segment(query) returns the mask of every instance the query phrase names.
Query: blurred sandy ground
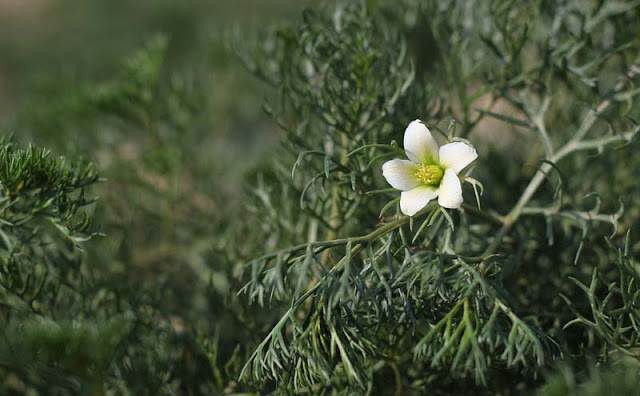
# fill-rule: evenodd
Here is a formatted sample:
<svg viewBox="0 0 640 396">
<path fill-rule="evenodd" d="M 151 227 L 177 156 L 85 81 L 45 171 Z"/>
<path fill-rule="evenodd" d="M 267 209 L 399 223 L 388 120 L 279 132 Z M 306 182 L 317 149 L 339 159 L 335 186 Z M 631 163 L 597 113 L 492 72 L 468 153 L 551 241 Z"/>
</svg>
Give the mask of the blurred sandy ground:
<svg viewBox="0 0 640 396">
<path fill-rule="evenodd" d="M 249 32 L 262 27 L 271 22 L 285 18 L 294 19 L 306 5 L 319 2 L 315 0 L 69 0 L 0 0 L 0 125 L 27 101 L 29 92 L 38 77 L 71 74 L 92 80 L 111 76 L 123 58 L 140 48 L 149 37 L 158 32 L 169 34 L 173 59 L 198 50 L 202 40 L 210 40 L 206 45 L 222 47 L 222 43 L 215 43 L 215 34 L 227 28 L 237 26 Z M 228 60 L 221 60 L 225 66 L 219 72 L 226 73 Z M 237 68 L 232 68 L 228 72 L 237 72 Z"/>
<path fill-rule="evenodd" d="M 10 114 L 16 104 L 14 100 L 10 100 L 14 94 L 6 82 L 11 76 L 7 63 L 14 52 L 6 51 L 6 43 L 14 40 L 19 42 L 26 36 L 30 36 L 37 27 L 33 25 L 38 20 L 41 27 L 46 18 L 46 9 L 47 5 L 52 0 L 0 0 L 0 120 Z"/>
<path fill-rule="evenodd" d="M 42 5 L 46 3 L 51 0 L 0 0 L 0 12 L 5 13 L 18 14 L 31 12 L 36 11 L 42 8 Z"/>
</svg>

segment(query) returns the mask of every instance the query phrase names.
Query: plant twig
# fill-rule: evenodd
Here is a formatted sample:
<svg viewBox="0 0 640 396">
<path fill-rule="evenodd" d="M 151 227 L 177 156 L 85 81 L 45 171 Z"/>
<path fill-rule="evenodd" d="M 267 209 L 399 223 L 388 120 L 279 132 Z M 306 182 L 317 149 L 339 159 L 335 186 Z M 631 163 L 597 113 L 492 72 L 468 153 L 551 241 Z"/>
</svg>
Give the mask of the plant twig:
<svg viewBox="0 0 640 396">
<path fill-rule="evenodd" d="M 598 114 L 610 106 L 612 102 L 611 97 L 606 99 L 597 106 L 596 111 L 590 111 L 587 115 L 578 129 L 575 136 L 569 140 L 566 144 L 548 159 L 552 163 L 556 163 L 575 152 L 593 149 L 601 149 L 608 144 L 619 142 L 629 142 L 639 132 L 637 127 L 632 130 L 623 133 L 595 139 L 583 140 L 583 138 L 594 124 Z M 495 253 L 505 235 L 509 232 L 518 219 L 525 207 L 531 199 L 545 179 L 548 172 L 552 170 L 553 166 L 549 163 L 544 162 L 539 168 L 525 189 L 520 198 L 515 205 L 504 218 L 504 223 L 491 244 L 482 255 L 486 257 Z M 627 75 L 629 79 L 640 73 L 640 66 L 637 65 L 632 67 Z M 616 90 L 621 89 L 624 84 L 625 80 L 621 80 L 616 86 Z"/>
</svg>

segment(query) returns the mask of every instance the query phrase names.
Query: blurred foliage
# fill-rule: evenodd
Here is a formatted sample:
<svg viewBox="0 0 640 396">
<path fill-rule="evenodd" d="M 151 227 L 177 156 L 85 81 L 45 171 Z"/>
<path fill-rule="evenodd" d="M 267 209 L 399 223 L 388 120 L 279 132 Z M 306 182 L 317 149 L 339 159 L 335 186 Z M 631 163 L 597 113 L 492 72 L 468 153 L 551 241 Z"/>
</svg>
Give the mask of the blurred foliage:
<svg viewBox="0 0 640 396">
<path fill-rule="evenodd" d="M 22 20 L 0 14 L 1 67 L 11 99 L 1 130 L 14 135 L 0 143 L 0 394 L 235 394 L 239 393 L 318 394 L 594 394 L 634 394 L 638 380 L 638 241 L 634 227 L 640 219 L 637 139 L 640 12 L 637 2 L 599 1 L 338 1 L 304 10 L 292 22 L 273 25 L 264 20 L 290 14 L 288 3 L 131 1 L 97 3 L 61 0 L 46 8 L 61 21 L 59 31 L 43 25 L 20 40 Z M 463 188 L 467 203 L 457 212 L 431 205 L 411 219 L 398 213 L 397 192 L 388 190 L 379 170 L 383 161 L 401 155 L 397 144 L 407 123 L 417 117 L 427 121 L 439 141 L 468 140 L 479 148 L 479 163 L 463 176 L 480 180 L 485 190 L 476 207 L 472 185 Z M 30 141 L 66 156 L 29 146 Z M 242 18 L 234 29 L 226 19 Z M 42 67 L 49 62 L 65 67 Z"/>
<path fill-rule="evenodd" d="M 587 395 L 591 396 L 615 394 L 616 395 L 635 395 L 638 391 L 639 382 L 637 361 L 630 360 L 624 361 L 612 367 L 600 366 L 592 363 L 586 370 L 576 373 L 569 367 L 565 366 L 560 368 L 559 373 L 550 379 L 549 382 L 538 391 L 539 395 L 547 395 L 551 396 L 562 395 Z"/>
<path fill-rule="evenodd" d="M 234 182 L 255 159 L 250 158 L 269 145 L 269 136 L 246 142 L 247 133 L 234 131 L 262 127 L 260 87 L 245 75 L 229 73 L 234 60 L 224 55 L 220 32 L 203 32 L 196 41 L 180 39 L 170 28 L 172 35 L 147 33 L 146 44 L 121 60 L 108 52 L 96 54 L 101 66 L 76 57 L 59 71 L 36 74 L 29 92 L 30 100 L 2 126 L 24 145 L 30 140 L 72 155 L 87 156 L 97 163 L 105 182 L 91 188 L 101 204 L 87 210 L 104 236 L 81 246 L 87 253 L 60 258 L 48 251 L 49 260 L 59 260 L 45 268 L 18 267 L 22 272 L 6 276 L 30 276 L 28 287 L 13 281 L 30 305 L 31 294 L 45 278 L 55 286 L 59 280 L 55 271 L 63 271 L 74 294 L 64 288 L 55 308 L 35 299 L 37 315 L 9 313 L 2 325 L 13 342 L 2 346 L 7 353 L 4 392 L 28 393 L 32 392 L 133 394 L 216 393 L 233 386 L 243 358 L 238 347 L 255 327 L 235 300 L 230 266 L 219 257 L 224 251 L 224 236 L 241 186 Z M 35 158 L 28 162 L 1 169 L 4 173 L 16 169 L 38 174 L 40 168 L 56 170 L 69 179 L 76 174 L 61 173 L 71 161 L 51 163 Z M 85 13 L 99 25 L 107 28 L 121 15 L 86 6 Z M 158 13 L 169 19 L 175 8 L 200 19 L 199 8 L 175 3 L 166 9 L 156 7 L 147 19 Z M 73 205 L 85 195 L 67 188 L 55 189 L 55 198 Z M 67 213 L 56 214 L 51 223 L 79 227 L 84 217 L 72 221 Z M 1 181 L 12 190 L 25 188 L 18 177 L 9 173 Z M 9 45 L 7 62 L 20 58 L 21 42 Z M 25 196 L 10 205 L 36 211 L 38 207 Z M 246 161 L 233 167 L 226 166 L 241 148 Z M 95 40 L 110 45 L 114 39 L 96 31 Z M 132 29 L 156 31 L 153 23 L 146 27 L 124 26 L 133 38 Z M 226 92 L 235 89 L 246 93 L 229 102 Z M 57 56 L 44 51 L 27 55 L 44 59 Z M 125 40 L 116 49 L 121 53 L 136 43 Z M 96 232 L 69 235 L 80 242 Z M 19 76 L 21 72 L 16 64 L 5 76 Z M 71 168 L 78 174 L 85 168 L 82 160 Z M 181 21 L 175 28 L 191 30 L 195 28 Z M 62 8 L 58 18 L 74 21 Z M 40 61 L 32 58 L 28 66 L 36 70 Z M 234 16 L 238 9 L 226 6 Z M 45 288 L 41 295 L 52 299 Z M 15 142 L 6 145 L 16 151 Z M 20 258 L 30 264 L 31 257 Z"/>
</svg>

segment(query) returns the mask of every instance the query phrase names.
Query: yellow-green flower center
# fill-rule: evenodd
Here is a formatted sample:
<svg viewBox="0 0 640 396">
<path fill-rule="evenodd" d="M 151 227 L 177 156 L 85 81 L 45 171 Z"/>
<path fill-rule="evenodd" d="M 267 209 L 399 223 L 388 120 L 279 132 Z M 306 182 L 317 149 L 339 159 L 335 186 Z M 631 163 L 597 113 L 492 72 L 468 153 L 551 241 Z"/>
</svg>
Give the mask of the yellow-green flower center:
<svg viewBox="0 0 640 396">
<path fill-rule="evenodd" d="M 416 179 L 422 183 L 428 185 L 439 185 L 442 179 L 444 172 L 440 166 L 436 165 L 428 165 L 420 164 L 415 174 Z"/>
</svg>

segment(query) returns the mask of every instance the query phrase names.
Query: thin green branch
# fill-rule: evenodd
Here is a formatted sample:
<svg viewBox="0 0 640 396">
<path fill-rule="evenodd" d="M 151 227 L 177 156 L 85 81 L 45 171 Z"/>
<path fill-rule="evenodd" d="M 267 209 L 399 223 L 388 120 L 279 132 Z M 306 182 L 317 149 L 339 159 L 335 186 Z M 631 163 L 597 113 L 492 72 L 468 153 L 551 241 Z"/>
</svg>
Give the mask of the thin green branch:
<svg viewBox="0 0 640 396">
<path fill-rule="evenodd" d="M 498 232 L 492 244 L 487 248 L 483 254 L 485 257 L 491 255 L 496 251 L 505 235 L 509 232 L 520 216 L 524 209 L 545 179 L 548 172 L 552 170 L 553 166 L 545 162 L 539 168 L 525 189 L 519 200 L 506 216 L 504 216 L 504 223 L 502 227 Z M 638 133 L 638 127 L 632 130 L 619 134 L 597 139 L 592 139 L 584 141 L 575 141 L 571 140 L 567 143 L 551 157 L 550 162 L 557 163 L 571 154 L 575 152 L 596 149 L 601 149 L 605 146 L 614 143 L 626 143 L 632 140 L 634 136 Z"/>
<path fill-rule="evenodd" d="M 499 217 L 485 211 L 480 210 L 473 206 L 468 204 L 462 204 L 462 208 L 464 212 L 475 217 L 485 220 L 493 225 L 502 226 L 505 222 Z"/>
</svg>

